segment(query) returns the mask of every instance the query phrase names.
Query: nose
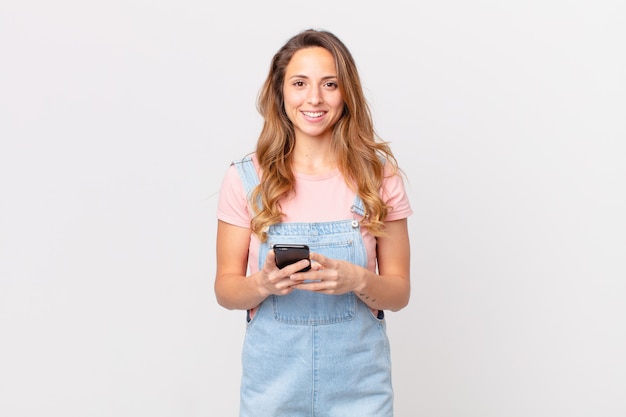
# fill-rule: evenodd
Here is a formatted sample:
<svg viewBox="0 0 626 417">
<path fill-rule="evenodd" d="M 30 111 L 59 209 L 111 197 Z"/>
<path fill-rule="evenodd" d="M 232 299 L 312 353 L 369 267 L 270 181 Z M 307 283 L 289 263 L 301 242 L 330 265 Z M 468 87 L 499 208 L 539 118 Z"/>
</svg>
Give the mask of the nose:
<svg viewBox="0 0 626 417">
<path fill-rule="evenodd" d="M 317 105 L 323 102 L 322 94 L 321 93 L 319 88 L 311 88 L 311 89 L 308 96 L 308 103 L 312 105 Z"/>
</svg>

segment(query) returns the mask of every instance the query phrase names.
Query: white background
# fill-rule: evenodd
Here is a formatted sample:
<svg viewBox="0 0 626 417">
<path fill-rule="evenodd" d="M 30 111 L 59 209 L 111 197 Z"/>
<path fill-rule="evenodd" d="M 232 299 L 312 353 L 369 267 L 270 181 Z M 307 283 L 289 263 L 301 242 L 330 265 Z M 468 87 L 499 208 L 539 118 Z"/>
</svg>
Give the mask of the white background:
<svg viewBox="0 0 626 417">
<path fill-rule="evenodd" d="M 389 140 L 409 178 L 407 186 L 415 213 L 409 220 L 412 246 L 412 298 L 408 308 L 387 315 L 398 417 L 626 417 L 626 162 L 626 4 L 622 1 L 495 1 L 285 1 L 215 2 L 191 0 L 59 1 L 3 0 L 0 4 L 0 415 L 4 417 L 94 416 L 223 417 L 236 416 L 244 313 L 218 307 L 213 293 L 216 194 L 229 162 L 253 149 L 261 124 L 254 103 L 273 54 L 292 34 L 310 27 L 332 30 L 349 46 L 357 62 L 380 136 Z"/>
</svg>

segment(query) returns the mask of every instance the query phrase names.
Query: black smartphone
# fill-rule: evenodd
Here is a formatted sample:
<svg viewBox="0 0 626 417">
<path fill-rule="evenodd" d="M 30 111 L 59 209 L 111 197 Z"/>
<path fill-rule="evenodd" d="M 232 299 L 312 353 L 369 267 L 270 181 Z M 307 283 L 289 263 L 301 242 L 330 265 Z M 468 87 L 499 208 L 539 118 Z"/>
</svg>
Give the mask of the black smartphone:
<svg viewBox="0 0 626 417">
<path fill-rule="evenodd" d="M 309 259 L 309 249 L 308 245 L 298 244 L 274 244 L 273 247 L 275 255 L 276 264 L 279 269 L 303 259 Z M 310 260 L 309 265 L 297 272 L 305 272 L 311 269 Z"/>
</svg>

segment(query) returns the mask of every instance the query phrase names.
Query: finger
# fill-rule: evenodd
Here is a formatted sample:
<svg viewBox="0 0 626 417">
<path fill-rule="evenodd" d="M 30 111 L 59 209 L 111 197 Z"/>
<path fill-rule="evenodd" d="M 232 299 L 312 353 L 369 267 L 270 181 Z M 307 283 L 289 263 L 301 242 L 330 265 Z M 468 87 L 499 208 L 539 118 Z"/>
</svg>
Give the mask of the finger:
<svg viewBox="0 0 626 417">
<path fill-rule="evenodd" d="M 292 288 L 302 290 L 320 292 L 328 289 L 327 288 L 322 282 L 305 282 L 303 283 L 299 283 L 293 286 Z"/>
<path fill-rule="evenodd" d="M 310 259 L 313 260 L 319 264 L 323 267 L 326 267 L 328 263 L 329 259 L 325 256 L 319 253 L 315 252 L 311 252 L 310 255 Z"/>
<path fill-rule="evenodd" d="M 274 250 L 270 249 L 267 254 L 266 257 L 264 265 L 264 269 L 267 271 L 277 270 L 278 269 L 276 265 Z"/>
<path fill-rule="evenodd" d="M 297 273 L 311 265 L 311 262 L 307 259 L 303 259 L 301 260 L 296 262 L 292 264 L 286 266 L 282 268 L 281 272 L 283 272 L 288 276 Z"/>
<path fill-rule="evenodd" d="M 318 282 L 323 280 L 323 274 L 316 270 L 312 270 L 307 272 L 298 272 L 291 274 L 289 278 L 297 284 L 306 281 L 318 281 Z"/>
<path fill-rule="evenodd" d="M 311 271 L 319 271 L 324 270 L 324 266 L 317 262 L 311 262 Z"/>
<path fill-rule="evenodd" d="M 309 282 L 308 280 L 293 286 L 296 289 L 309 291 L 328 294 L 339 294 L 338 289 L 335 283 L 324 281 L 319 281 Z"/>
<path fill-rule="evenodd" d="M 288 278 L 285 278 L 275 284 L 275 287 L 280 290 L 290 289 L 295 285 L 297 285 L 297 283 Z"/>
</svg>

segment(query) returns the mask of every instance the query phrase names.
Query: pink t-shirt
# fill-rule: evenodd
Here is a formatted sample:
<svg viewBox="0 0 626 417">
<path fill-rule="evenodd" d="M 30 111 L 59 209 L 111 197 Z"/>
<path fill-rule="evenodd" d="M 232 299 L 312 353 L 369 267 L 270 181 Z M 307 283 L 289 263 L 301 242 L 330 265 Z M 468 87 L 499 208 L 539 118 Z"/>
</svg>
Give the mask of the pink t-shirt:
<svg viewBox="0 0 626 417">
<path fill-rule="evenodd" d="M 296 173 L 295 195 L 280 202 L 284 215 L 282 222 L 321 222 L 343 220 L 352 220 L 354 215 L 350 210 L 356 194 L 349 188 L 339 171 L 339 169 L 324 175 L 308 175 Z M 252 210 L 248 206 L 247 195 L 236 167 L 232 164 L 227 171 L 220 190 L 217 212 L 218 219 L 237 226 L 249 228 Z M 412 212 L 402 179 L 398 174 L 384 179 L 380 193 L 386 204 L 391 207 L 385 220 L 390 221 L 407 218 Z M 376 239 L 364 228 L 360 228 L 367 251 L 369 271 L 376 272 Z M 250 274 L 258 271 L 258 257 L 260 242 L 256 236 L 252 235 L 250 246 L 248 264 Z M 258 161 L 253 154 L 253 163 L 259 173 Z M 388 174 L 387 166 L 384 171 Z"/>
</svg>

